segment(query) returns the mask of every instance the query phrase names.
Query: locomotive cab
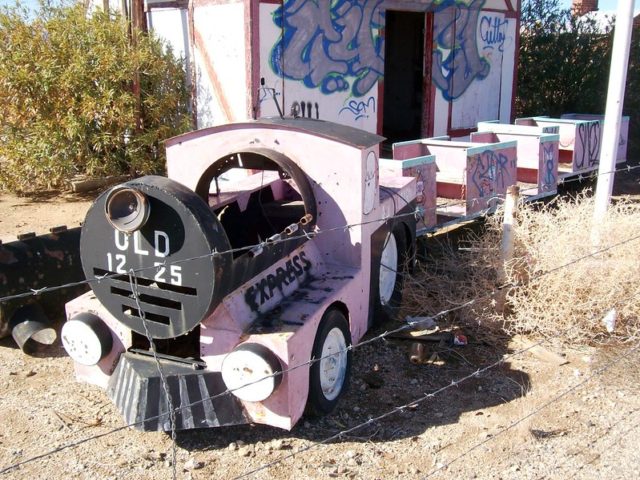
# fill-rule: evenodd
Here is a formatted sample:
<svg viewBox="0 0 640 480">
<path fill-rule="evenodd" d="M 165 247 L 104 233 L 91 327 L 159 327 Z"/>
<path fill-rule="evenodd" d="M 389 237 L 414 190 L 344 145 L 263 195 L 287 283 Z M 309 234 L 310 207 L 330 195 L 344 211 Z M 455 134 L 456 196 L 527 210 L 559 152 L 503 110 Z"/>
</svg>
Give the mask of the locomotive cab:
<svg viewBox="0 0 640 480">
<path fill-rule="evenodd" d="M 308 119 L 276 119 L 214 127 L 167 140 L 168 178 L 151 176 L 124 183 L 102 194 L 90 209 L 82 229 L 81 252 L 83 268 L 93 290 L 67 304 L 67 320 L 62 333 L 63 344 L 75 363 L 77 378 L 104 387 L 129 424 L 147 430 L 169 430 L 169 396 L 178 430 L 255 422 L 291 429 L 306 409 L 320 414 L 331 411 L 349 383 L 351 344 L 359 340 L 374 321 L 392 313 L 401 293 L 401 270 L 415 243 L 415 179 L 398 176 L 379 177 L 378 158 L 380 137 L 356 129 Z"/>
</svg>

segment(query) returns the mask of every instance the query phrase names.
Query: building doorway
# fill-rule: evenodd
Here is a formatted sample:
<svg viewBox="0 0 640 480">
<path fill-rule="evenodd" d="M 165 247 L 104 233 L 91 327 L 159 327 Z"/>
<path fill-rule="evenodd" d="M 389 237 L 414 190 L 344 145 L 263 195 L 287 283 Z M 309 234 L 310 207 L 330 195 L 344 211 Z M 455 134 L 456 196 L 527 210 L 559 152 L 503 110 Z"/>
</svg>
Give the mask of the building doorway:
<svg viewBox="0 0 640 480">
<path fill-rule="evenodd" d="M 430 52 L 431 41 L 425 41 L 426 14 L 422 12 L 408 12 L 387 10 L 385 16 L 385 60 L 384 75 L 382 135 L 387 138 L 386 145 L 389 146 L 395 142 L 420 138 L 426 130 L 426 119 L 427 105 L 425 92 L 429 92 L 431 55 L 425 58 L 425 51 Z"/>
</svg>

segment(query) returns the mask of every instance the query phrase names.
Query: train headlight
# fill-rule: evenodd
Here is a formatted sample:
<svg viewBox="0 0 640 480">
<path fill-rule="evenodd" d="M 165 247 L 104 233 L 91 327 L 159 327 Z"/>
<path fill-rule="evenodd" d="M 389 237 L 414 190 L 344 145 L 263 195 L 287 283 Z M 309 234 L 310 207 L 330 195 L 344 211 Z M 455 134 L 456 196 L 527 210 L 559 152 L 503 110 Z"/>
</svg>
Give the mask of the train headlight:
<svg viewBox="0 0 640 480">
<path fill-rule="evenodd" d="M 125 187 L 116 187 L 109 193 L 105 203 L 105 214 L 109 223 L 115 228 L 120 231 L 129 234 L 134 232 L 143 227 L 149 218 L 150 210 L 150 206 L 145 194 L 135 188 Z"/>
<path fill-rule="evenodd" d="M 113 343 L 111 333 L 108 327 L 98 316 L 88 313 L 80 313 L 69 320 L 63 325 L 61 335 L 63 345 L 66 351 L 73 360 L 82 365 L 91 366 L 95 365 L 111 351 Z"/>
<path fill-rule="evenodd" d="M 239 346 L 225 357 L 222 364 L 222 375 L 225 385 L 236 396 L 242 400 L 256 402 L 265 400 L 276 390 L 280 383 L 282 375 L 277 374 L 283 369 L 276 355 L 263 345 L 252 343 L 247 343 Z"/>
</svg>

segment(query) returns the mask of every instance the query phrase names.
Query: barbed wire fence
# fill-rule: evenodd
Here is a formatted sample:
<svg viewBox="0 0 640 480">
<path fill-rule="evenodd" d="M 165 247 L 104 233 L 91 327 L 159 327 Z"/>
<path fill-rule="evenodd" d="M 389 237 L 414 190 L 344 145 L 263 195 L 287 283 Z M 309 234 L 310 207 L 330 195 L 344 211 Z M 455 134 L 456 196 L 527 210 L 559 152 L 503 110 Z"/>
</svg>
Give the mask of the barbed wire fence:
<svg viewBox="0 0 640 480">
<path fill-rule="evenodd" d="M 566 456 L 560 461 L 550 466 L 554 469 L 571 468 L 571 475 L 566 478 L 573 478 L 588 465 L 592 463 L 595 457 L 588 459 L 580 465 L 575 466 L 574 457 L 587 454 L 596 446 L 603 444 L 607 447 L 612 446 L 625 436 L 640 427 L 640 417 L 636 421 L 628 422 L 619 422 L 624 427 L 618 429 L 619 431 L 614 431 L 616 426 L 602 428 L 594 435 L 591 431 L 587 437 L 582 438 L 580 442 L 581 448 L 576 448 L 572 451 L 570 456 Z M 543 480 L 548 476 L 541 474 L 534 480 Z M 640 409 L 634 409 L 631 413 L 635 415 L 639 413 Z M 634 366 L 628 359 L 624 360 L 632 367 Z"/>
<path fill-rule="evenodd" d="M 399 405 L 382 414 L 309 445 L 299 449 L 272 462 L 244 473 L 236 478 L 245 478 L 267 469 L 288 459 L 317 447 L 345 437 L 351 433 L 408 409 L 438 395 L 504 363 L 508 359 L 521 355 L 533 348 L 542 344 L 545 340 L 541 341 L 507 356 L 470 374 L 453 381 L 449 384 L 419 397 L 410 402 Z M 5 467 L 0 471 L 0 475 L 5 474 L 19 467 L 91 441 L 101 438 L 143 423 L 149 419 L 112 429 L 106 432 L 67 443 L 49 451 Z M 517 420 L 501 431 L 500 434 L 507 431 L 581 387 L 592 378 L 603 373 L 613 366 L 617 362 L 607 365 L 575 385 L 564 391 L 526 416 Z M 427 320 L 421 321 L 410 321 L 397 328 L 386 331 L 369 339 L 348 347 L 345 351 L 353 350 L 376 342 L 395 334 L 421 327 Z M 594 257 L 618 246 L 640 239 L 640 234 L 611 245 L 540 274 L 529 281 L 575 264 L 587 258 Z M 503 289 L 517 287 L 517 282 L 498 286 L 494 291 L 458 306 L 441 312 L 428 318 L 428 323 L 432 322 L 459 309 L 465 308 L 483 299 L 490 298 Z M 60 286 L 49 287 L 16 295 L 0 298 L 0 302 L 25 297 L 59 289 L 102 280 L 111 275 Z M 182 409 L 226 395 L 232 394 L 234 390 L 262 381 L 262 378 L 232 390 L 228 390 L 199 402 L 173 408 L 153 418 L 173 417 Z M 463 454 L 427 475 L 430 476 L 451 465 L 483 445 L 493 440 L 498 434 L 474 446 Z M 307 232 L 303 235 L 310 239 L 327 231 L 345 230 L 372 222 L 365 222 L 361 224 L 347 225 L 330 229 Z M 307 368 L 326 357 L 311 360 L 290 367 L 270 376 L 283 375 L 299 368 Z M 412 215 L 416 215 L 418 211 L 386 217 L 375 222 L 386 222 Z M 260 244 L 224 252 L 212 252 L 208 255 L 219 255 L 264 246 L 264 242 Z M 173 477 L 176 478 L 175 441 L 175 426 L 172 430 L 173 458 Z M 128 272 L 133 285 L 137 274 L 145 270 L 155 270 L 159 267 L 155 266 Z M 172 400 L 165 388 L 167 405 L 172 405 Z M 291 240 L 295 238 L 272 239 L 272 243 Z M 180 263 L 201 258 L 200 256 L 180 261 Z M 134 287 L 133 294 L 137 302 L 137 292 Z M 156 357 L 157 367 L 162 370 Z M 331 355 L 345 353 L 341 351 Z"/>
<path fill-rule="evenodd" d="M 298 241 L 304 238 L 309 239 L 315 238 L 324 234 L 340 231 L 346 231 L 358 227 L 373 224 L 382 224 L 399 219 L 422 216 L 425 210 L 418 207 L 415 211 L 404 213 L 395 213 L 379 219 L 354 223 L 323 229 L 317 229 L 311 232 L 303 232 L 298 235 L 290 235 L 286 237 L 279 235 L 262 242 L 237 248 L 233 248 L 223 251 L 213 251 L 205 254 L 177 260 L 158 262 L 155 265 L 131 270 L 124 273 L 109 273 L 102 275 L 96 275 L 92 278 L 58 285 L 26 290 L 22 293 L 9 295 L 0 298 L 0 303 L 37 296 L 56 291 L 85 285 L 89 286 L 102 280 L 114 278 L 124 275 L 157 272 L 162 268 L 173 265 L 183 264 L 209 257 L 240 254 L 259 249 L 269 245 Z M 489 215 L 495 212 L 497 202 L 504 201 L 506 194 L 495 194 L 488 197 L 478 197 L 456 200 L 431 207 L 426 210 L 438 213 L 443 207 L 460 206 L 468 203 L 475 204 L 481 201 L 487 201 L 494 204 L 472 215 L 458 218 L 454 221 L 462 222 Z M 581 182 L 588 178 L 595 178 L 600 175 L 606 175 L 614 173 L 627 172 L 640 169 L 640 165 L 634 165 L 607 172 L 588 174 L 580 174 L 562 181 L 562 186 L 577 182 Z M 521 202 L 526 202 L 528 193 L 537 191 L 537 187 L 531 187 L 520 190 Z M 421 235 L 431 234 L 435 230 L 430 228 L 422 230 Z M 405 203 L 409 203 L 404 198 L 400 197 Z M 385 188 L 392 191 L 391 195 L 396 195 L 391 189 Z M 439 229 L 443 225 L 438 225 Z M 297 226 L 294 230 L 298 230 Z"/>
<path fill-rule="evenodd" d="M 408 403 L 397 406 L 385 413 L 345 430 L 339 432 L 325 439 L 291 453 L 271 463 L 246 473 L 236 478 L 245 478 L 275 465 L 311 449 L 343 437 L 357 430 L 400 412 L 404 412 L 412 406 L 417 405 L 441 393 L 502 364 L 510 358 L 520 355 L 541 344 L 546 340 L 541 341 L 505 357 L 489 365 L 432 392 L 423 395 Z M 1 475 L 21 466 L 93 440 L 109 435 L 140 424 L 150 419 L 146 419 L 136 424 L 132 424 L 116 428 L 101 434 L 90 436 L 84 439 L 68 443 L 50 451 L 6 467 L 0 471 Z M 376 336 L 355 345 L 349 346 L 347 350 L 351 350 L 374 343 L 391 335 L 419 327 L 424 322 L 420 321 L 412 321 L 395 329 L 386 331 Z M 618 246 L 640 239 L 640 234 L 586 255 L 585 255 L 552 270 L 542 272 L 539 276 L 547 275 L 559 269 L 568 267 L 587 258 L 595 257 Z M 459 309 L 467 307 L 483 298 L 489 298 L 504 288 L 517 286 L 516 282 L 500 286 L 488 294 L 447 310 L 441 312 L 429 318 L 429 323 Z M 308 367 L 323 358 L 317 358 L 291 367 L 283 371 L 272 375 L 283 375 L 297 368 Z M 209 400 L 233 393 L 233 390 L 228 390 L 206 400 Z M 173 412 L 195 405 L 200 402 L 192 402 L 191 404 L 178 407 Z M 248 384 L 238 387 L 238 389 L 263 380 L 262 378 Z M 155 418 L 160 418 L 166 416 L 172 412 L 165 412 Z M 556 401 L 563 397 L 566 393 L 553 400 Z M 545 407 L 554 402 L 549 402 Z M 167 404 L 171 404 L 169 400 Z"/>
<path fill-rule="evenodd" d="M 581 380 L 576 382 L 552 397 L 552 398 L 535 408 L 525 415 L 513 421 L 508 425 L 499 430 L 490 437 L 483 441 L 475 444 L 457 456 L 428 473 L 424 478 L 429 478 L 435 474 L 450 467 L 450 466 L 464 458 L 479 448 L 494 441 L 498 437 L 538 414 L 544 410 L 560 401 L 570 394 L 581 388 L 590 381 L 606 372 L 640 349 L 640 346 L 635 346 L 627 351 L 624 356 L 597 369 L 592 373 Z"/>
<path fill-rule="evenodd" d="M 234 480 L 250 477 L 303 453 L 342 438 L 363 428 L 389 417 L 419 406 L 426 401 L 481 375 L 542 345 L 549 342 L 548 338 L 536 342 L 511 354 L 504 355 L 501 359 L 460 378 L 453 380 L 448 384 L 431 392 L 422 395 L 414 399 L 358 424 L 338 432 L 330 436 L 282 456 L 270 462 L 248 471 L 234 478 Z M 570 386 L 527 414 L 517 419 L 490 437 L 476 444 L 451 460 L 441 465 L 427 474 L 424 478 L 428 478 L 450 466 L 469 455 L 479 448 L 494 441 L 499 436 L 539 413 L 543 410 L 561 400 L 569 394 L 582 387 L 592 379 L 601 375 L 621 361 L 620 359 L 605 365 L 575 384 Z M 640 345 L 630 349 L 625 356 L 625 358 L 640 349 Z"/>
</svg>

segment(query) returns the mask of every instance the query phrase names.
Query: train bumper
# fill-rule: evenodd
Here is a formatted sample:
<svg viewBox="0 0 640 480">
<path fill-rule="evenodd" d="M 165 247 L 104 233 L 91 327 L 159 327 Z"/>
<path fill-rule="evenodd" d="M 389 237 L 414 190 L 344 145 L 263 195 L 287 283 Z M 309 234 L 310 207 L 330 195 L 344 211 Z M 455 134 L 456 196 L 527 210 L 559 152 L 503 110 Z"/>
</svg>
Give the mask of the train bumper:
<svg viewBox="0 0 640 480">
<path fill-rule="evenodd" d="M 175 419 L 175 430 L 214 427 L 249 423 L 249 421 L 239 399 L 229 393 L 223 394 L 226 390 L 221 373 L 204 370 L 195 370 L 189 365 L 162 359 L 158 359 L 176 412 Z M 168 404 L 155 358 L 128 352 L 123 354 L 109 382 L 107 393 L 119 410 L 127 424 L 137 429 L 147 431 L 171 431 L 171 425 Z"/>
</svg>

